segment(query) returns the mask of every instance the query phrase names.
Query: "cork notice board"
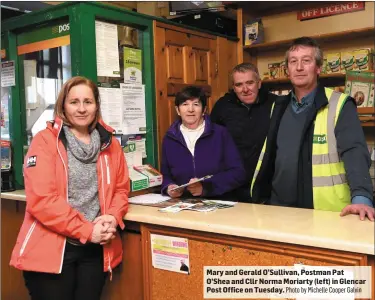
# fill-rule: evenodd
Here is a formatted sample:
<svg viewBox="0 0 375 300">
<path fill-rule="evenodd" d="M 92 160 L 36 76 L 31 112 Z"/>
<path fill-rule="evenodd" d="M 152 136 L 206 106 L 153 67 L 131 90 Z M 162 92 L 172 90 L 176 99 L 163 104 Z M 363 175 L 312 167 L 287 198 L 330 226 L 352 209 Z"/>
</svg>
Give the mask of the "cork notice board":
<svg viewBox="0 0 375 300">
<path fill-rule="evenodd" d="M 321 249 L 270 242 L 230 236 L 165 227 L 146 225 L 142 225 L 143 268 L 144 288 L 144 299 L 161 300 L 203 300 L 203 272 L 204 266 L 291 266 L 297 263 L 322 266 L 337 265 L 362 265 L 366 263 L 365 259 L 361 254 L 339 253 Z M 157 269 L 152 266 L 151 258 L 150 233 L 165 235 L 183 238 L 188 238 L 190 266 L 190 271 L 189 275 Z"/>
</svg>

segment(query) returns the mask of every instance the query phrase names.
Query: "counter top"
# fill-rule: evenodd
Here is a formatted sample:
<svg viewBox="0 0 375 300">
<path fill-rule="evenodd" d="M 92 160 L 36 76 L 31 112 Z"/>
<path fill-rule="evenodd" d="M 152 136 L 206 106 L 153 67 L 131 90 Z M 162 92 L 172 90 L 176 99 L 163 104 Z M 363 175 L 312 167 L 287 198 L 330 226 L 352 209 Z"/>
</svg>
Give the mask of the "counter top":
<svg viewBox="0 0 375 300">
<path fill-rule="evenodd" d="M 364 254 L 375 255 L 374 245 L 375 241 L 375 229 L 374 222 L 359 220 L 359 216 L 355 215 L 340 217 L 338 212 L 333 212 L 305 209 L 238 203 L 234 208 L 222 209 L 211 212 L 182 211 L 176 214 L 159 212 L 158 208 L 136 205 L 130 205 L 125 220 L 165 226 L 237 236 L 278 242 L 332 249 Z M 1 194 L 2 198 L 25 201 L 24 190 Z"/>
<path fill-rule="evenodd" d="M 126 220 L 208 232 L 280 242 L 360 253 L 374 255 L 374 238 L 375 228 L 374 223 L 368 220 L 360 222 L 358 214 L 341 217 L 339 212 L 332 212 L 315 210 L 253 204 L 238 203 L 235 207 L 208 212 L 182 211 L 176 214 L 159 212 L 157 208 L 137 205 L 130 205 L 129 211 L 125 218 Z"/>
<path fill-rule="evenodd" d="M 26 200 L 25 190 L 15 190 L 17 191 L 7 192 L 1 192 L 1 198 L 13 200 L 23 201 L 27 201 Z"/>
</svg>

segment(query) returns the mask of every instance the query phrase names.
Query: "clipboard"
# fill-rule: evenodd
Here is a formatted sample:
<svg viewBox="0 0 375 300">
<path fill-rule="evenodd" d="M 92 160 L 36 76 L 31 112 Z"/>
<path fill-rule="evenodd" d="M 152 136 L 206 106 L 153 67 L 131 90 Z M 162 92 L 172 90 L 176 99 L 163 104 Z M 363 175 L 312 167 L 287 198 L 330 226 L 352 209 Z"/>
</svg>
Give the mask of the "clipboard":
<svg viewBox="0 0 375 300">
<path fill-rule="evenodd" d="M 207 175 L 203 177 L 196 180 L 196 181 L 184 184 L 176 187 L 172 189 L 169 190 L 171 191 L 177 190 L 183 188 L 184 188 L 197 182 L 200 182 L 210 178 L 214 176 L 212 175 Z"/>
</svg>

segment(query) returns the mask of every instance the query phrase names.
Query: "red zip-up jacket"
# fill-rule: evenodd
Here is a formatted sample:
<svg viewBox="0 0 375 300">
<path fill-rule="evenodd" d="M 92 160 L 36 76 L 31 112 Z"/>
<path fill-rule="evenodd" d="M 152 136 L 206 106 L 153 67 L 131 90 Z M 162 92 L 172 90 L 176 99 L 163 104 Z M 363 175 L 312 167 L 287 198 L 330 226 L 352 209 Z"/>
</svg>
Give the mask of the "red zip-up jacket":
<svg viewBox="0 0 375 300">
<path fill-rule="evenodd" d="M 53 123 L 48 123 L 47 128 L 36 135 L 33 140 L 24 161 L 24 172 L 26 199 L 26 213 L 11 258 L 10 265 L 18 269 L 23 270 L 51 273 L 61 273 L 66 241 L 66 237 L 76 239 L 83 243 L 89 242 L 94 227 L 93 223 L 86 220 L 82 214 L 68 204 L 68 161 L 61 119 L 56 118 Z M 101 138 L 101 148 L 97 163 L 98 193 L 101 215 L 108 214 L 113 215 L 122 229 L 124 228 L 123 218 L 128 210 L 128 196 L 130 188 L 128 170 L 123 151 L 118 141 L 111 136 L 114 130 L 99 120 L 97 127 Z M 109 243 L 103 246 L 104 256 L 104 271 L 110 271 L 122 261 L 122 244 L 118 231 L 116 237 Z"/>
</svg>

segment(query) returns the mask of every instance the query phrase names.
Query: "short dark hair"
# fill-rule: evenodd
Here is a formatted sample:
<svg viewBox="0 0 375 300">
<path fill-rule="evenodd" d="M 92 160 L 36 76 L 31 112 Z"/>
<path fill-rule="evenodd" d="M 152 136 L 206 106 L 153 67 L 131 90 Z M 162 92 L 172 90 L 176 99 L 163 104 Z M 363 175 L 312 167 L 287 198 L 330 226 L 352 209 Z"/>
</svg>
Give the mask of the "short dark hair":
<svg viewBox="0 0 375 300">
<path fill-rule="evenodd" d="M 254 64 L 250 63 L 241 63 L 234 67 L 231 72 L 231 78 L 233 83 L 233 74 L 235 73 L 239 73 L 254 72 L 258 81 L 260 78 L 258 69 Z"/>
<path fill-rule="evenodd" d="M 176 94 L 175 101 L 175 106 L 179 106 L 185 102 L 185 101 L 195 99 L 197 98 L 202 105 L 202 107 L 204 110 L 207 104 L 207 97 L 203 89 L 199 87 L 193 86 L 184 87 L 181 91 Z"/>
<path fill-rule="evenodd" d="M 315 49 L 315 61 L 317 66 L 320 67 L 323 65 L 323 52 L 320 47 L 320 46 L 316 40 L 312 38 L 308 37 L 301 37 L 294 40 L 286 52 L 285 59 L 286 66 L 288 66 L 288 58 L 290 51 L 296 50 L 295 49 L 299 46 L 304 46 L 311 47 Z"/>
</svg>

